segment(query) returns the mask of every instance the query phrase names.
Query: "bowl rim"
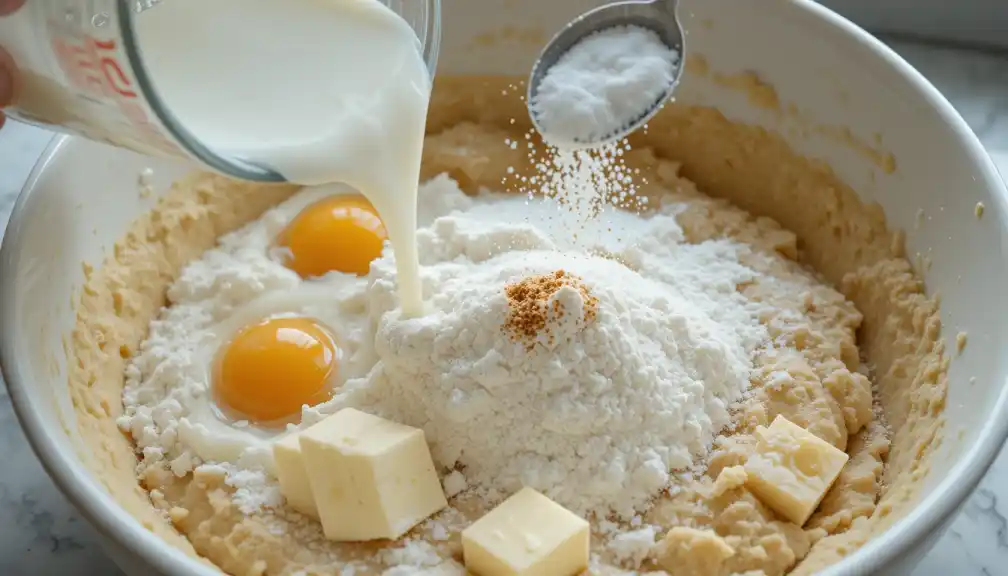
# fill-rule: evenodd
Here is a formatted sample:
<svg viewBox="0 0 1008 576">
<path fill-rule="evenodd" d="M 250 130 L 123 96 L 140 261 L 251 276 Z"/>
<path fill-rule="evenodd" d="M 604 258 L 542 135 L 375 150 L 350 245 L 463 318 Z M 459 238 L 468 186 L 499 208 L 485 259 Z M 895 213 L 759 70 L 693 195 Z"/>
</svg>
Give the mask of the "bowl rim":
<svg viewBox="0 0 1008 576">
<path fill-rule="evenodd" d="M 202 576 L 219 576 L 221 572 L 212 570 L 145 528 L 136 518 L 125 511 L 96 481 L 91 470 L 79 459 L 69 460 L 63 457 L 62 451 L 75 449 L 62 447 L 50 433 L 50 428 L 45 425 L 27 392 L 28 376 L 24 373 L 18 352 L 18 342 L 7 335 L 14 334 L 13 313 L 17 305 L 14 299 L 13 280 L 25 234 L 20 215 L 31 210 L 35 188 L 45 171 L 73 136 L 58 134 L 53 136 L 30 173 L 13 208 L 0 250 L 0 300 L 0 370 L 7 388 L 15 414 L 36 457 L 62 493 L 106 540 L 100 543 L 108 552 L 119 552 L 119 546 L 131 552 L 160 574 L 178 576 L 186 574 Z M 111 553 L 112 558 L 117 564 L 124 559 L 118 554 Z"/>
<path fill-rule="evenodd" d="M 61 447 L 44 424 L 27 392 L 29 379 L 19 360 L 20 342 L 13 337 L 14 277 L 25 235 L 21 215 L 30 211 L 36 197 L 33 193 L 44 173 L 72 137 L 56 134 L 42 153 L 29 175 L 14 206 L 0 246 L 0 372 L 5 380 L 15 414 L 36 456 L 59 489 L 109 543 L 121 546 L 161 574 L 173 576 L 213 576 L 221 573 L 167 542 L 144 527 L 100 487 L 85 464 L 78 459 L 65 459 L 62 451 L 74 449 Z M 924 541 L 944 524 L 970 496 L 998 455 L 1008 436 L 1008 380 L 1006 376 L 990 416 L 978 433 L 977 440 L 950 472 L 915 509 L 850 555 L 820 572 L 823 576 L 836 576 L 876 572 L 897 560 L 916 543 Z M 851 43 L 859 45 L 884 62 L 925 101 L 951 130 L 976 167 L 978 183 L 988 189 L 1001 214 L 1008 214 L 1008 189 L 984 147 L 965 121 L 943 95 L 910 64 L 875 37 L 831 10 L 811 0 L 791 0 L 794 8 Z"/>
<path fill-rule="evenodd" d="M 819 572 L 820 576 L 845 576 L 849 574 L 874 573 L 891 564 L 908 552 L 915 543 L 925 542 L 929 536 L 939 535 L 975 490 L 999 454 L 1008 437 L 1008 376 L 1002 375 L 998 397 L 989 417 L 980 430 L 976 440 L 946 477 L 936 484 L 930 494 L 920 499 L 913 510 L 876 537 L 872 538 L 849 556 Z M 989 191 L 1001 214 L 1008 214 L 1008 188 L 986 149 L 964 119 L 939 90 L 915 68 L 882 41 L 839 14 L 812 0 L 792 0 L 809 16 L 808 20 L 824 27 L 831 27 L 884 62 L 921 97 L 953 132 L 959 145 L 964 148 L 975 165 L 975 180 Z M 1008 221 L 1000 221 L 1000 227 L 1008 229 Z"/>
</svg>

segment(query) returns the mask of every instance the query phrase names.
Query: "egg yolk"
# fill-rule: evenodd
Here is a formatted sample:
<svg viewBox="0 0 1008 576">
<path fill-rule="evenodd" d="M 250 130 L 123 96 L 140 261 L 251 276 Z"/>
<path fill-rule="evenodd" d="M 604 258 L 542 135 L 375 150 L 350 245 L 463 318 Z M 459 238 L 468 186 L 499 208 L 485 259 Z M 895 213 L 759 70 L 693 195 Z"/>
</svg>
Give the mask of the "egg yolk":
<svg viewBox="0 0 1008 576">
<path fill-rule="evenodd" d="M 241 330 L 219 355 L 215 375 L 214 390 L 217 402 L 224 411 L 257 423 L 273 423 L 298 415 L 303 405 L 313 406 L 329 399 L 331 395 L 330 378 L 338 367 L 338 349 L 329 331 L 313 320 L 306 318 L 277 318 L 250 325 Z"/>
<path fill-rule="evenodd" d="M 302 210 L 280 235 L 277 243 L 287 250 L 285 265 L 304 278 L 320 276 L 332 271 L 361 275 L 367 275 L 372 261 L 380 256 L 387 236 L 384 225 L 371 204 L 361 196 L 344 195 L 327 198 L 308 206 Z"/>
</svg>

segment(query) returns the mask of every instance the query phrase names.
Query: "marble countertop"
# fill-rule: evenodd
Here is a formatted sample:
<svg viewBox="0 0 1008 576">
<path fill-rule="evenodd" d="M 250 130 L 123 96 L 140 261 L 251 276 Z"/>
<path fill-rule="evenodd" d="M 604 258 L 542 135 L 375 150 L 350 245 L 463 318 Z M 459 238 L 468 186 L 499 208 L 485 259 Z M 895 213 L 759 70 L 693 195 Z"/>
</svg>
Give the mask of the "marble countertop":
<svg viewBox="0 0 1008 576">
<path fill-rule="evenodd" d="M 17 423 L 5 388 L 0 386 L 0 453 L 6 462 L 0 473 L 0 548 L 0 575 L 59 574 L 70 576 L 113 576 L 121 573 L 101 550 L 98 535 L 62 496 L 35 459 Z M 962 50 L 894 41 L 890 44 L 935 84 L 956 107 L 985 144 L 1004 175 L 1008 173 L 1008 58 Z M 954 574 L 958 576 L 991 576 L 1005 573 L 1008 562 L 1008 450 L 1004 450 L 950 530 L 916 569 L 915 576 Z M 5 226 L 16 196 L 32 167 L 52 135 L 44 131 L 10 122 L 0 133 L 0 226 Z"/>
</svg>

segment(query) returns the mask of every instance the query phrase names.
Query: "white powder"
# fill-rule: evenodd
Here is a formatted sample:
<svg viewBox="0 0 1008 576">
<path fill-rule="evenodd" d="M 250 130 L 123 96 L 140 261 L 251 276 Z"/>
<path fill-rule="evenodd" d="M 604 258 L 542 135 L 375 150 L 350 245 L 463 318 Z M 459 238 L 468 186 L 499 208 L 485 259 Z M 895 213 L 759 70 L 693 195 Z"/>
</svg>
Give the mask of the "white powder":
<svg viewBox="0 0 1008 576">
<path fill-rule="evenodd" d="M 448 215 L 418 233 L 429 312 L 424 318 L 402 319 L 395 307 L 394 265 L 388 258 L 374 263 L 368 307 L 378 319 L 375 346 L 378 362 L 367 377 L 348 381 L 339 396 L 308 420 L 316 420 L 339 407 L 354 406 L 425 430 L 435 461 L 444 468 L 463 467 L 468 485 L 491 498 L 504 497 L 524 485 L 534 487 L 576 513 L 618 514 L 627 518 L 643 508 L 670 480 L 669 470 L 687 470 L 706 453 L 714 435 L 729 423 L 727 406 L 739 398 L 748 384 L 751 351 L 767 338 L 754 309 L 735 287 L 753 278 L 753 272 L 737 262 L 744 246 L 723 240 L 686 245 L 670 208 L 649 218 L 621 215 L 635 223 L 635 236 L 606 247 L 611 259 L 558 250 L 557 243 L 534 217 L 553 213 L 548 204 L 488 197 L 467 212 Z M 581 276 L 599 303 L 594 321 L 569 323 L 551 351 L 540 345 L 529 352 L 523 344 L 512 342 L 502 328 L 508 312 L 505 284 L 532 274 L 551 273 L 559 268 Z M 456 193 L 453 183 L 441 181 L 445 194 Z M 573 289 L 566 296 L 581 298 Z"/>
<path fill-rule="evenodd" d="M 688 470 L 705 455 L 713 438 L 729 421 L 727 406 L 740 397 L 748 384 L 751 352 L 768 338 L 754 306 L 735 290 L 755 274 L 738 261 L 747 246 L 724 240 L 686 244 L 671 204 L 646 217 L 614 211 L 609 219 L 627 233 L 575 250 L 555 222 L 556 202 L 487 194 L 468 200 L 450 178 L 439 177 L 421 187 L 422 227 L 418 235 L 428 316 L 404 320 L 397 309 L 394 257 L 389 252 L 375 262 L 367 279 L 334 274 L 306 283 L 270 257 L 269 242 L 298 209 L 318 197 L 318 191 L 305 190 L 258 221 L 222 239 L 221 246 L 188 267 L 168 292 L 175 304 L 151 328 L 150 337 L 130 366 L 121 426 L 132 434 L 145 458 L 140 467 L 168 462 L 180 476 L 203 462 L 227 462 L 228 481 L 243 512 L 277 507 L 269 432 L 205 420 L 209 405 L 207 359 L 217 350 L 219 325 L 241 311 L 261 311 L 263 301 L 330 322 L 346 352 L 340 372 L 347 378 L 334 400 L 304 411 L 303 427 L 348 405 L 424 429 L 447 490 L 468 489 L 487 498 L 501 498 L 528 484 L 575 512 L 634 516 L 671 481 L 670 471 Z M 580 276 L 597 302 L 597 315 L 563 324 L 553 350 L 512 341 L 502 328 L 509 309 L 504 286 L 531 274 L 551 273 L 559 268 Z M 285 530 L 315 538 L 319 530 L 303 517 L 285 517 Z M 573 289 L 564 293 L 569 310 L 577 311 L 583 295 Z M 324 299 L 290 297 L 303 291 L 326 294 Z"/>
<path fill-rule="evenodd" d="M 662 42 L 656 32 L 637 26 L 607 28 L 590 35 L 573 46 L 546 72 L 532 97 L 530 108 L 546 139 L 557 145 L 575 147 L 578 143 L 602 141 L 638 120 L 653 108 L 665 94 L 674 80 L 680 63 L 680 55 Z"/>
<path fill-rule="evenodd" d="M 186 267 L 167 292 L 172 305 L 151 324 L 149 334 L 125 369 L 124 414 L 118 421 L 120 428 L 131 434 L 142 454 L 141 468 L 166 462 L 176 475 L 183 476 L 204 462 L 230 462 L 242 468 L 273 470 L 271 444 L 276 438 L 276 432 L 222 422 L 211 405 L 210 378 L 215 355 L 240 328 L 268 316 L 301 314 L 317 318 L 338 332 L 343 355 L 339 372 L 349 378 L 366 374 L 373 364 L 367 314 L 359 305 L 367 288 L 367 280 L 335 272 L 318 281 L 304 282 L 270 253 L 275 238 L 300 209 L 326 195 L 326 191 L 311 189 L 303 192 L 264 215 L 260 220 L 220 239 L 220 245 Z"/>
<path fill-rule="evenodd" d="M 431 522 L 430 529 L 431 538 L 435 541 L 444 541 L 448 540 L 450 536 L 448 530 L 442 523 L 438 522 Z"/>
<path fill-rule="evenodd" d="M 604 245 L 609 238 L 618 241 L 625 232 L 619 224 L 629 221 L 612 216 L 627 211 L 638 213 L 646 207 L 647 197 L 637 197 L 637 189 L 633 176 L 625 166 L 622 157 L 625 150 L 629 150 L 629 144 L 623 142 L 607 144 L 591 150 L 569 150 L 552 147 L 547 148 L 543 158 L 535 163 L 538 175 L 527 192 L 544 196 L 554 201 L 560 209 L 557 219 L 564 233 L 554 235 L 561 239 L 570 239 L 572 248 L 592 243 Z"/>
<path fill-rule="evenodd" d="M 624 532 L 614 531 L 611 538 L 607 544 L 607 548 L 613 553 L 617 562 L 630 565 L 637 569 L 649 557 L 660 529 L 650 525 L 636 530 Z"/>
<path fill-rule="evenodd" d="M 407 540 L 399 548 L 387 548 L 378 552 L 379 559 L 387 565 L 396 567 L 385 572 L 385 576 L 414 574 L 416 569 L 435 567 L 443 562 L 436 548 L 428 542 L 421 540 Z"/>
<path fill-rule="evenodd" d="M 224 464 L 223 468 L 226 473 L 226 483 L 235 489 L 234 500 L 241 512 L 245 514 L 252 514 L 263 508 L 277 508 L 285 502 L 278 484 L 272 481 L 269 476 L 261 470 L 252 470 L 239 468 L 232 465 Z"/>
<path fill-rule="evenodd" d="M 381 576 L 467 576 L 468 573 L 462 565 L 454 561 L 446 561 L 434 566 L 420 568 L 413 566 L 398 566 L 385 571 Z"/>
<path fill-rule="evenodd" d="M 570 150 L 548 145 L 541 151 L 531 142 L 532 130 L 527 134 L 529 163 L 536 171 L 530 176 L 513 173 L 501 180 L 506 192 L 522 194 L 537 202 L 544 198 L 556 208 L 544 222 L 540 215 L 537 225 L 547 230 L 559 248 L 575 250 L 597 247 L 603 250 L 611 243 L 622 243 L 625 237 L 631 236 L 637 220 L 627 217 L 627 212 L 639 214 L 648 207 L 648 197 L 637 195 L 638 183 L 647 184 L 646 180 L 639 177 L 639 170 L 625 166 L 624 154 L 632 148 L 626 140 L 600 145 L 592 149 Z"/>
<path fill-rule="evenodd" d="M 467 486 L 467 482 L 465 477 L 461 472 L 453 470 L 443 479 L 443 487 L 447 498 L 451 498 L 466 490 Z"/>
</svg>

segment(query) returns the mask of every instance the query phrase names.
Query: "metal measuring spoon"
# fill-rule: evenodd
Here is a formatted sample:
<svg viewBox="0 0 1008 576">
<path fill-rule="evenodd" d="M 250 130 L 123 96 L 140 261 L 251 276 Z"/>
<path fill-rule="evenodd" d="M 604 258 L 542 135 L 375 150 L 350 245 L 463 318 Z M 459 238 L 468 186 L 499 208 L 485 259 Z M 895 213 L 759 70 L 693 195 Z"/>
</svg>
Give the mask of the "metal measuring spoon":
<svg viewBox="0 0 1008 576">
<path fill-rule="evenodd" d="M 684 60 L 684 34 L 677 16 L 678 0 L 625 0 L 596 8 L 580 16 L 568 24 L 550 40 L 533 66 L 528 84 L 526 102 L 533 125 L 546 139 L 550 140 L 548 132 L 544 130 L 532 108 L 540 84 L 552 66 L 577 43 L 593 34 L 614 27 L 635 26 L 654 31 L 664 44 L 679 53 L 679 61 L 674 77 L 663 94 L 639 117 L 629 120 L 627 124 L 614 132 L 589 141 L 576 140 L 577 145 L 588 146 L 620 140 L 648 122 L 670 98 L 682 75 Z"/>
</svg>

